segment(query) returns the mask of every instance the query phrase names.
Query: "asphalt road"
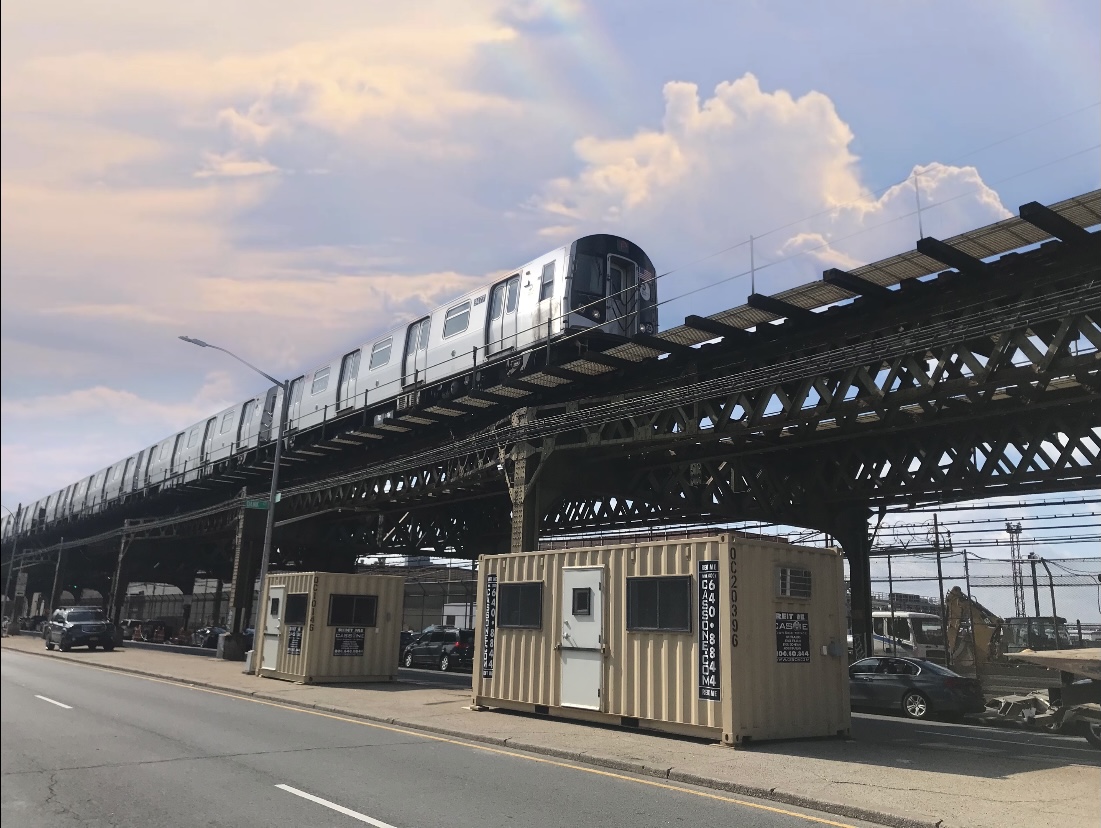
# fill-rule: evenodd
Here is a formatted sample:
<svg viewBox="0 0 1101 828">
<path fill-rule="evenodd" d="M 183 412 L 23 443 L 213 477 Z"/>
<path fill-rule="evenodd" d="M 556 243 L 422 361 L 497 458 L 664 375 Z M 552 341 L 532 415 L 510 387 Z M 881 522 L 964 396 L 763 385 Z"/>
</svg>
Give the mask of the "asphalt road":
<svg viewBox="0 0 1101 828">
<path fill-rule="evenodd" d="M 63 826 L 344 826 L 369 824 L 377 827 L 504 826 L 516 828 L 738 825 L 742 828 L 784 828 L 820 824 L 861 826 L 860 822 L 589 767 L 583 765 L 318 713 L 6 651 L 2 657 L 0 730 L 1 814 L 4 827 L 32 828 Z"/>
</svg>

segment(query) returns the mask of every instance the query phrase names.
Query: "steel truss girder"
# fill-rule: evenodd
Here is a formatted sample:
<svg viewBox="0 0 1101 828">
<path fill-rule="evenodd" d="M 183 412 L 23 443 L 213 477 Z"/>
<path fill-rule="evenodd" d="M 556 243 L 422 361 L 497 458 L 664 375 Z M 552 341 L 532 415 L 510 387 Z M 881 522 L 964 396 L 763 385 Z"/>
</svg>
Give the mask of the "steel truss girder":
<svg viewBox="0 0 1101 828">
<path fill-rule="evenodd" d="M 701 449 L 672 461 L 665 452 L 620 458 L 620 479 L 582 497 L 576 492 L 543 518 L 542 532 L 564 534 L 597 528 L 627 529 L 636 526 L 752 519 L 827 529 L 834 514 L 849 507 L 916 506 L 931 503 L 1101 487 L 1101 426 L 1093 400 L 1069 405 L 1040 407 L 1025 414 L 1009 404 L 1000 416 L 870 433 L 848 440 L 734 451 Z"/>
</svg>

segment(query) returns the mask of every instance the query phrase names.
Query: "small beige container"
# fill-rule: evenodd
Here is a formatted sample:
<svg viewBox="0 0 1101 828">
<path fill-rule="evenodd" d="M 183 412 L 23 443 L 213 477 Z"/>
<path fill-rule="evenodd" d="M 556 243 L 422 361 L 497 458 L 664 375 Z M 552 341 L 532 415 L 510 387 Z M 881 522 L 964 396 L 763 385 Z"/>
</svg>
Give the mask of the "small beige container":
<svg viewBox="0 0 1101 828">
<path fill-rule="evenodd" d="M 306 573 L 272 573 L 266 578 L 255 635 L 256 657 L 260 659 L 259 675 L 305 683 L 391 681 L 397 675 L 404 594 L 404 576 L 310 572 Z"/>
<path fill-rule="evenodd" d="M 751 741 L 848 735 L 850 725 L 842 554 L 837 549 L 807 548 L 770 540 L 725 534 L 705 538 L 482 557 L 479 568 L 477 637 L 479 657 L 473 681 L 474 707 L 495 707 L 714 738 L 733 746 Z"/>
</svg>

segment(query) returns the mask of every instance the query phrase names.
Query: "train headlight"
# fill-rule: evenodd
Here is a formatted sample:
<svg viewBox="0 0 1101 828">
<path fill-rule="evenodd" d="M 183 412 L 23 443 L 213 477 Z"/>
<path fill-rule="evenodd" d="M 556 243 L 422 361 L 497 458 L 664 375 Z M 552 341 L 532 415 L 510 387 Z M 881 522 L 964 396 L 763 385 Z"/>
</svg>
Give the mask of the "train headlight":
<svg viewBox="0 0 1101 828">
<path fill-rule="evenodd" d="M 599 308 L 592 308 L 590 311 L 591 318 L 596 321 L 600 320 L 602 315 Z"/>
<path fill-rule="evenodd" d="M 654 325 L 650 323 L 644 323 L 641 327 L 643 332 L 648 335 L 652 334 L 654 331 Z"/>
</svg>

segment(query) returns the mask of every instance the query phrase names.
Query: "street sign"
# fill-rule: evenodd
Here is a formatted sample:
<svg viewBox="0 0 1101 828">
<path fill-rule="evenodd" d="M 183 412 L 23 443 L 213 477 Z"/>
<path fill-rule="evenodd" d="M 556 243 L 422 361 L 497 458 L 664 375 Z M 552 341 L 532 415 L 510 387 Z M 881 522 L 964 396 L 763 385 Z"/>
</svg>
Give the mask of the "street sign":
<svg viewBox="0 0 1101 828">
<path fill-rule="evenodd" d="M 25 596 L 28 577 L 28 572 L 18 572 L 17 579 L 15 597 L 21 597 Z"/>
<path fill-rule="evenodd" d="M 269 503 L 269 498 L 257 498 L 255 499 L 247 499 L 245 502 L 245 509 L 255 509 L 264 510 L 268 509 Z M 277 492 L 275 500 L 276 504 L 281 501 L 281 492 Z"/>
</svg>

